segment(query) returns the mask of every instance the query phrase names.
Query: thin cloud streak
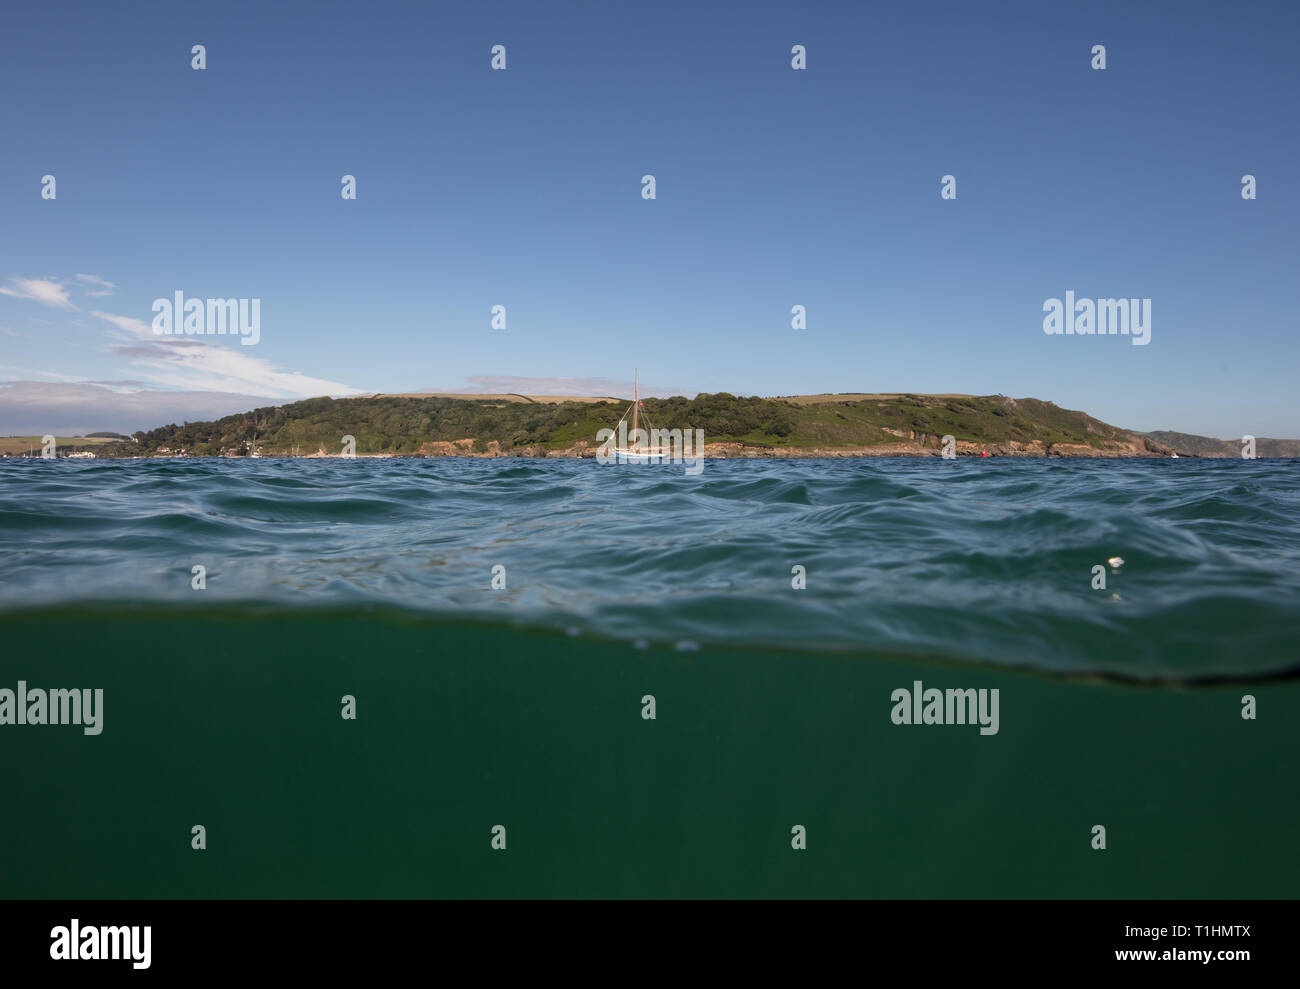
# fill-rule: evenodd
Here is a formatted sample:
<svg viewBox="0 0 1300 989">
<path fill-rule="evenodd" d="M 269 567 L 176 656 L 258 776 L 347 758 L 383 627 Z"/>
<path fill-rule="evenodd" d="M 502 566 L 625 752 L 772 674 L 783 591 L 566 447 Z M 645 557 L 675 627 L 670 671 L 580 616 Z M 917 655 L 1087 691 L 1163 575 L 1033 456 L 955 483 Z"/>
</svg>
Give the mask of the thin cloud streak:
<svg viewBox="0 0 1300 989">
<path fill-rule="evenodd" d="M 78 307 L 71 302 L 67 290 L 62 283 L 54 279 L 24 278 L 17 276 L 10 276 L 8 287 L 0 287 L 0 294 L 22 299 L 37 301 L 50 306 L 70 310 L 78 310 Z"/>
<path fill-rule="evenodd" d="M 432 392 L 543 395 L 554 395 L 584 397 L 630 397 L 633 393 L 633 380 L 620 381 L 601 377 L 547 377 L 478 375 L 465 378 L 472 385 L 465 387 L 425 389 Z M 638 390 L 642 397 L 666 398 L 676 396 L 694 397 L 695 391 L 665 388 L 641 382 Z"/>
<path fill-rule="evenodd" d="M 118 287 L 113 283 L 94 275 L 76 274 L 75 279 L 94 287 L 83 289 L 84 294 L 94 297 L 113 295 Z"/>
</svg>

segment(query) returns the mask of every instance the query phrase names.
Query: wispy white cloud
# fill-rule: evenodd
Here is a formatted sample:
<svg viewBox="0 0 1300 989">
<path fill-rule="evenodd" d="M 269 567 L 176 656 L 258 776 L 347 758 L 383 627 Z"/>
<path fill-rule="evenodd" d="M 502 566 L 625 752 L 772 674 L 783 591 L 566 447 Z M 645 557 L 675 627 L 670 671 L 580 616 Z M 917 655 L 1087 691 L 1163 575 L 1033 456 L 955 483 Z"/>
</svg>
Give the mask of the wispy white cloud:
<svg viewBox="0 0 1300 989">
<path fill-rule="evenodd" d="M 86 383 L 90 380 L 80 376 L 64 374 L 59 372 L 52 372 L 15 365 L 0 364 L 0 369 L 11 373 L 15 373 L 21 377 L 31 376 L 37 378 L 42 378 L 61 383 Z"/>
<path fill-rule="evenodd" d="M 279 370 L 265 360 L 248 355 L 245 351 L 190 338 L 163 337 L 155 334 L 149 324 L 137 318 L 92 310 L 93 315 L 117 328 L 109 334 L 127 343 L 113 347 L 114 352 L 130 361 L 142 378 L 158 386 L 194 391 L 238 393 L 273 398 L 302 398 L 326 395 L 341 396 L 362 394 L 360 390 L 343 383 Z"/>
<path fill-rule="evenodd" d="M 265 360 L 250 355 L 244 350 L 193 338 L 162 337 L 154 333 L 150 324 L 134 317 L 93 310 L 89 314 L 111 325 L 108 336 L 117 342 L 109 349 L 133 365 L 143 388 L 183 390 L 194 393 L 229 393 L 260 398 L 293 399 L 325 395 L 342 396 L 362 394 L 360 390 L 344 383 L 279 369 Z M 11 276 L 6 286 L 0 286 L 0 294 L 37 301 L 56 308 L 81 312 L 70 300 L 68 288 L 62 280 Z M 77 287 L 89 296 L 112 295 L 117 286 L 97 275 L 76 274 Z M 81 383 L 87 380 L 54 372 L 20 369 L 25 376 Z M 19 336 L 13 330 L 0 327 L 5 336 Z"/>
<path fill-rule="evenodd" d="M 11 276 L 8 287 L 0 286 L 0 294 L 25 299 L 30 299 L 59 308 L 74 310 L 78 308 L 70 301 L 67 289 L 59 281 L 52 279 L 30 279 L 17 276 Z"/>
<path fill-rule="evenodd" d="M 76 274 L 76 279 L 92 287 L 83 289 L 84 293 L 89 296 L 95 297 L 112 295 L 117 289 L 116 285 L 98 276 L 85 274 Z"/>
<path fill-rule="evenodd" d="M 157 339 L 149 324 L 137 318 L 118 315 L 92 310 L 91 314 L 117 327 L 129 337 L 143 339 L 152 341 Z"/>
</svg>

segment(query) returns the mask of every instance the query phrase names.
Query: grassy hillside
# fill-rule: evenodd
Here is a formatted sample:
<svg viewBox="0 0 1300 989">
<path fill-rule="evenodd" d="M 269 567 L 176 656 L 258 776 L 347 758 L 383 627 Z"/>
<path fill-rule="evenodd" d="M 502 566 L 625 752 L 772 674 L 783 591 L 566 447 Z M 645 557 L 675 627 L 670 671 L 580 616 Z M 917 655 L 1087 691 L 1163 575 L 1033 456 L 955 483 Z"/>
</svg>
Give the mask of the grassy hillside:
<svg viewBox="0 0 1300 989">
<path fill-rule="evenodd" d="M 598 429 L 614 426 L 629 404 L 625 401 L 580 401 L 546 404 L 505 400 L 501 397 L 379 396 L 336 400 L 320 398 L 256 410 L 210 422 L 185 423 L 136 434 L 134 442 L 105 446 L 104 455 L 247 455 L 255 445 L 263 455 L 340 453 L 343 435 L 355 436 L 357 454 L 402 454 L 454 452 L 437 446 L 473 439 L 473 451 L 482 452 L 494 443 L 504 453 L 567 451 L 582 443 L 594 448 Z M 804 396 L 774 399 L 717 394 L 644 400 L 643 406 L 657 428 L 704 429 L 706 443 L 737 443 L 779 451 L 896 446 L 937 446 L 938 438 L 949 433 L 959 441 L 995 447 L 1016 444 L 1066 445 L 1083 450 L 1103 451 L 1125 446 L 1146 449 L 1142 438 L 1077 411 L 1065 410 L 1045 401 L 994 396 L 938 395 Z"/>
</svg>

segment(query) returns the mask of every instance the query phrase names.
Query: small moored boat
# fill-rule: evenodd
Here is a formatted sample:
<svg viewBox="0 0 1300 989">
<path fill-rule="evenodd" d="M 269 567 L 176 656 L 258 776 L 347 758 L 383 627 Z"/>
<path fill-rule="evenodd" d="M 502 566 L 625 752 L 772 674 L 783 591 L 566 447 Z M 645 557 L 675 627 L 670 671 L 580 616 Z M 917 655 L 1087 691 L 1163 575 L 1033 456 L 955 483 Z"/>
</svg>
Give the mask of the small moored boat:
<svg viewBox="0 0 1300 989">
<path fill-rule="evenodd" d="M 636 462 L 640 463 L 668 461 L 672 452 L 658 445 L 651 446 L 654 427 L 642 408 L 639 398 L 639 371 L 634 369 L 634 397 L 632 405 L 623 415 L 615 427 L 615 433 L 626 444 L 622 446 L 614 445 L 608 452 L 620 462 Z M 624 424 L 630 411 L 632 417 L 630 434 L 626 430 Z M 640 427 L 642 418 L 645 422 L 645 428 Z"/>
</svg>

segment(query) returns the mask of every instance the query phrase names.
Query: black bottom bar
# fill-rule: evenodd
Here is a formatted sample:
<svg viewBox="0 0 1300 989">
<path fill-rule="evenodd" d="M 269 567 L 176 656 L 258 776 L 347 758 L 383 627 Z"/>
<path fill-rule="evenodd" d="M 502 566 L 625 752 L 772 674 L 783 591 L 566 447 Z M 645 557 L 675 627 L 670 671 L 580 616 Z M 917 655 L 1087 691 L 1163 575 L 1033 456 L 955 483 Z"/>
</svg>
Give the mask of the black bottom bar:
<svg viewBox="0 0 1300 989">
<path fill-rule="evenodd" d="M 139 978 L 268 974 L 339 977 L 438 966 L 489 965 L 496 977 L 513 962 L 537 975 L 557 965 L 569 971 L 663 971 L 671 960 L 693 954 L 741 969 L 785 967 L 811 974 L 840 959 L 929 978 L 937 974 L 1030 974 L 1048 971 L 1151 974 L 1211 972 L 1220 977 L 1248 976 L 1281 971 L 1291 950 L 1287 935 L 1294 904 L 1283 901 L 875 901 L 777 904 L 688 902 L 539 904 L 530 902 L 332 901 L 102 901 L 0 901 L 0 952 L 7 975 L 99 977 L 113 973 Z"/>
</svg>

